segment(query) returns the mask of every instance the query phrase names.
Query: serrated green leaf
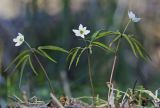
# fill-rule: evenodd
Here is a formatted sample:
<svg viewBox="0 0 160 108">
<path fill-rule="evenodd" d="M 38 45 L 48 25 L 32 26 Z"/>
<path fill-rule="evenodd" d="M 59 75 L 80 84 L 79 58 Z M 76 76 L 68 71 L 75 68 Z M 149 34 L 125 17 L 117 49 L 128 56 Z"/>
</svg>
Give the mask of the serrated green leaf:
<svg viewBox="0 0 160 108">
<path fill-rule="evenodd" d="M 135 56 L 138 57 L 134 46 L 131 40 L 128 35 L 124 34 L 122 36 L 127 40 Z"/>
<path fill-rule="evenodd" d="M 85 48 L 83 48 L 77 58 L 76 62 L 76 66 L 77 66 L 80 58 L 82 54 L 87 48 L 86 46 Z"/>
<path fill-rule="evenodd" d="M 22 78 L 24 71 L 24 69 L 28 60 L 27 58 L 25 61 L 24 59 L 24 61 L 21 68 L 20 72 L 20 76 L 19 87 L 20 89 L 21 85 Z"/>
<path fill-rule="evenodd" d="M 7 67 L 4 71 L 5 72 L 15 63 L 20 59 L 30 52 L 30 50 L 25 50 L 19 54 Z"/>
<path fill-rule="evenodd" d="M 97 42 L 92 42 L 92 45 L 95 46 L 99 47 L 105 50 L 106 51 L 112 52 L 113 53 L 114 52 L 111 48 L 104 44 L 100 42 L 99 42 L 95 41 Z"/>
<path fill-rule="evenodd" d="M 40 50 L 49 50 L 58 51 L 66 53 L 68 53 L 68 51 L 60 47 L 49 45 L 47 46 L 41 46 L 37 48 Z"/>
<path fill-rule="evenodd" d="M 80 48 L 81 47 L 77 48 L 74 52 L 69 65 L 69 70 L 74 60 L 75 59 L 78 52 Z"/>
<path fill-rule="evenodd" d="M 47 54 L 44 50 L 40 49 L 39 50 L 43 56 L 47 58 L 53 62 L 56 63 L 58 62 L 55 60 Z"/>
<path fill-rule="evenodd" d="M 118 32 L 109 31 L 100 33 L 99 34 L 95 39 L 96 40 L 103 37 L 108 36 L 116 35 L 120 35 L 122 33 Z"/>
<path fill-rule="evenodd" d="M 29 62 L 29 64 L 35 75 L 37 76 L 38 74 L 35 69 L 32 63 L 30 55 L 28 58 Z"/>
</svg>

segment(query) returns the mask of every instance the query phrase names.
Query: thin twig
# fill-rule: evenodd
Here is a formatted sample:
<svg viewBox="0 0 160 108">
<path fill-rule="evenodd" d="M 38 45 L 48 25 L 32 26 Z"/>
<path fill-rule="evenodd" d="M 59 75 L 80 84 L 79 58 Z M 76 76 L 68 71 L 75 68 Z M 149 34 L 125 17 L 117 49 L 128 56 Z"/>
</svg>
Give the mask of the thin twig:
<svg viewBox="0 0 160 108">
<path fill-rule="evenodd" d="M 52 92 L 50 95 L 52 99 L 52 101 L 56 103 L 59 107 L 60 108 L 64 108 L 62 105 L 54 95 Z"/>
</svg>

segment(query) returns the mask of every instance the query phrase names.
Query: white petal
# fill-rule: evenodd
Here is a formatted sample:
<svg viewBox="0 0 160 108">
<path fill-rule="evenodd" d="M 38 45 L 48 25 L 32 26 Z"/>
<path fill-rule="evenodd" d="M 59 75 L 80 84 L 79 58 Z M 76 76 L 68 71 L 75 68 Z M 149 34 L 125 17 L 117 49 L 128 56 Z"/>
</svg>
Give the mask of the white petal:
<svg viewBox="0 0 160 108">
<path fill-rule="evenodd" d="M 88 35 L 90 32 L 90 30 L 85 30 L 84 33 L 86 35 Z"/>
<path fill-rule="evenodd" d="M 83 27 L 84 32 L 87 28 L 85 27 Z"/>
<path fill-rule="evenodd" d="M 18 33 L 18 36 L 24 36 L 20 33 Z"/>
<path fill-rule="evenodd" d="M 136 18 L 135 17 L 135 15 L 132 11 L 128 11 L 129 20 L 130 19 Z"/>
<path fill-rule="evenodd" d="M 133 18 L 132 21 L 134 22 L 138 22 L 142 19 L 140 18 Z"/>
<path fill-rule="evenodd" d="M 83 35 L 79 36 L 82 38 L 85 38 L 85 36 Z"/>
<path fill-rule="evenodd" d="M 82 34 L 79 32 L 74 35 L 78 36 L 81 36 Z"/>
<path fill-rule="evenodd" d="M 19 32 L 17 38 L 20 39 L 20 38 L 24 40 L 24 35 L 20 33 Z"/>
<path fill-rule="evenodd" d="M 79 26 L 79 30 L 83 30 L 83 25 L 81 23 Z"/>
<path fill-rule="evenodd" d="M 23 43 L 18 42 L 14 45 L 17 46 L 19 46 Z"/>
<path fill-rule="evenodd" d="M 15 39 L 14 37 L 13 42 L 17 42 L 18 41 L 16 37 Z"/>
<path fill-rule="evenodd" d="M 79 33 L 79 30 L 74 29 L 72 30 L 75 34 Z"/>
</svg>

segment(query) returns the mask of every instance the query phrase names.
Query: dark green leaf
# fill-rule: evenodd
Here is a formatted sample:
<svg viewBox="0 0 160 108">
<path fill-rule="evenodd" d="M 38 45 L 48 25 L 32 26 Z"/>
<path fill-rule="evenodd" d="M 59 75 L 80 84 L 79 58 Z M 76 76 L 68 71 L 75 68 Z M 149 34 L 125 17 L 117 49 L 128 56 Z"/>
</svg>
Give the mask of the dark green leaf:
<svg viewBox="0 0 160 108">
<path fill-rule="evenodd" d="M 44 50 L 40 49 L 39 49 L 42 55 L 50 60 L 55 63 L 57 63 L 56 60 L 55 60 L 47 54 Z"/>
<path fill-rule="evenodd" d="M 30 55 L 28 59 L 29 60 L 29 64 L 35 75 L 39 75 L 38 74 L 35 69 L 32 63 Z"/>
<path fill-rule="evenodd" d="M 73 54 L 69 65 L 69 70 L 74 60 L 75 59 L 78 52 L 80 48 L 80 47 L 76 49 Z"/>
<path fill-rule="evenodd" d="M 95 40 L 106 36 L 118 35 L 122 34 L 120 32 L 116 32 L 109 31 L 105 32 L 99 33 Z"/>
<path fill-rule="evenodd" d="M 104 44 L 99 42 L 92 42 L 92 45 L 95 46 L 99 47 L 103 49 L 108 52 L 114 52 L 111 48 Z"/>
<path fill-rule="evenodd" d="M 93 41 L 100 32 L 101 30 L 97 31 L 91 36 L 91 43 Z"/>
<path fill-rule="evenodd" d="M 6 72 L 10 67 L 20 59 L 26 55 L 31 51 L 29 50 L 25 50 L 19 54 L 7 67 L 4 71 Z"/>
<path fill-rule="evenodd" d="M 67 62 L 72 54 L 73 56 L 74 51 L 78 48 L 79 48 L 81 47 L 77 47 L 73 48 L 70 50 L 66 59 Z"/>
<path fill-rule="evenodd" d="M 23 56 L 18 62 L 12 72 L 13 72 L 20 66 L 23 61 L 24 63 L 24 59 L 25 60 L 29 57 L 28 53 L 27 55 Z"/>
<path fill-rule="evenodd" d="M 60 47 L 49 45 L 47 46 L 41 46 L 37 48 L 40 50 L 50 50 L 63 52 L 68 53 L 68 51 Z"/>
<path fill-rule="evenodd" d="M 137 54 L 134 46 L 131 39 L 130 39 L 128 35 L 124 34 L 122 36 L 126 39 L 131 47 L 132 50 L 135 56 L 137 57 Z"/>
<path fill-rule="evenodd" d="M 118 36 L 114 38 L 111 42 L 109 46 L 111 47 L 113 43 L 114 43 L 121 38 L 121 35 L 118 35 Z"/>
<path fill-rule="evenodd" d="M 139 41 L 134 38 L 131 38 L 135 45 L 137 49 L 137 50 L 142 58 L 145 59 L 146 57 L 150 59 L 151 61 L 151 58 L 144 48 L 140 43 Z"/>
<path fill-rule="evenodd" d="M 21 68 L 20 72 L 20 76 L 19 87 L 20 89 L 21 85 L 22 78 L 24 71 L 24 69 L 28 60 L 27 58 L 25 61 L 24 59 L 24 61 Z"/>
<path fill-rule="evenodd" d="M 86 46 L 85 48 L 83 48 L 77 58 L 76 63 L 76 65 L 77 67 L 80 57 L 82 54 L 87 48 Z"/>
</svg>

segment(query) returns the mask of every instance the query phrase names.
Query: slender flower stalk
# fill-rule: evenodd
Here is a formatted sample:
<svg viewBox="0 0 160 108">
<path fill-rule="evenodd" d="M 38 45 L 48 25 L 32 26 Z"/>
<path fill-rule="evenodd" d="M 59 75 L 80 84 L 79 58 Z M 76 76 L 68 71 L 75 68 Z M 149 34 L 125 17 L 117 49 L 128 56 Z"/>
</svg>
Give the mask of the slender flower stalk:
<svg viewBox="0 0 160 108">
<path fill-rule="evenodd" d="M 92 101 L 93 105 L 95 105 L 94 100 L 94 96 L 95 96 L 94 92 L 94 88 L 92 76 L 91 60 L 91 54 L 90 56 L 91 53 L 89 48 L 90 44 L 88 45 L 85 39 L 85 36 L 89 34 L 90 32 L 90 30 L 87 30 L 87 27 L 83 27 L 82 23 L 81 25 L 80 23 L 78 30 L 76 29 L 71 30 L 75 33 L 75 35 L 80 37 L 83 38 L 84 42 L 86 47 L 88 47 L 88 53 L 87 51 L 88 58 L 87 56 L 88 60 L 88 71 L 90 83 L 91 85 L 92 95 L 93 99 L 92 97 L 93 100 Z"/>
<path fill-rule="evenodd" d="M 95 93 L 93 82 L 92 75 L 91 60 L 91 57 L 89 49 L 88 52 L 88 72 L 91 86 L 92 90 L 92 94 L 93 100 L 92 99 L 93 106 L 95 103 L 94 101 Z"/>
<path fill-rule="evenodd" d="M 94 99 L 95 95 L 94 85 L 93 85 L 92 72 L 91 61 L 91 57 L 90 53 L 91 55 L 90 50 L 89 48 L 87 53 L 88 63 L 88 70 L 89 78 L 91 86 L 92 94 L 92 104 L 95 105 Z M 87 43 L 85 39 L 83 39 L 87 48 L 89 46 L 91 45 L 87 45 Z"/>
<path fill-rule="evenodd" d="M 29 48 L 34 55 L 35 58 L 41 68 L 44 73 L 46 77 L 50 88 L 52 93 L 54 94 L 54 92 L 53 88 L 51 84 L 51 82 L 47 73 L 45 69 L 39 59 L 35 53 L 33 48 L 30 46 L 28 42 L 24 41 L 25 43 Z"/>
<path fill-rule="evenodd" d="M 22 45 L 24 42 L 26 44 L 34 55 L 34 56 L 37 61 L 39 65 L 43 71 L 48 81 L 48 83 L 52 93 L 54 94 L 53 87 L 52 89 L 51 82 L 47 73 L 39 59 L 35 53 L 33 48 L 25 41 L 24 36 L 24 35 L 20 33 L 19 32 L 17 37 L 13 39 L 13 42 L 17 43 L 15 45 L 16 47 Z"/>
</svg>

